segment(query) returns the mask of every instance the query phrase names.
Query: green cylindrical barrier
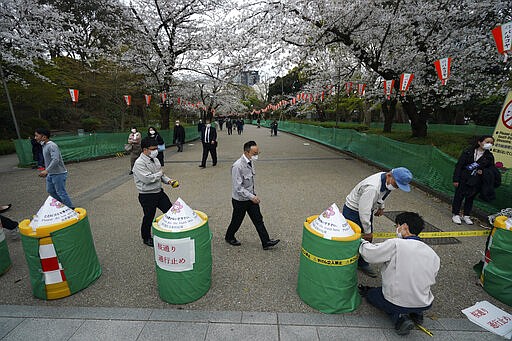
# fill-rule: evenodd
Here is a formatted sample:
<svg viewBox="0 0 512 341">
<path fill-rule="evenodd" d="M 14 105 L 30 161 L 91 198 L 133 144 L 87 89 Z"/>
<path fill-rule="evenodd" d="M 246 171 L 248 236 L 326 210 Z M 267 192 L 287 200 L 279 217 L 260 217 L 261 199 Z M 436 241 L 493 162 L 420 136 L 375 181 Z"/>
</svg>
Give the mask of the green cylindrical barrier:
<svg viewBox="0 0 512 341">
<path fill-rule="evenodd" d="M 355 234 L 349 237 L 333 237 L 333 240 L 326 239 L 319 233 L 312 229 L 309 225 L 318 216 L 311 216 L 304 223 L 302 245 L 299 270 L 297 291 L 301 299 L 310 306 L 324 313 L 341 313 L 354 311 L 362 302 L 357 287 L 357 263 L 361 232 L 360 227 L 351 221 L 347 221 Z"/>
<path fill-rule="evenodd" d="M 101 275 L 101 267 L 95 249 L 86 210 L 82 208 L 74 209 L 78 214 L 78 220 L 70 220 L 60 223 L 41 227 L 33 231 L 29 219 L 23 220 L 19 225 L 23 247 L 28 266 L 34 296 L 43 299 L 56 299 L 68 296 L 86 288 Z M 51 247 L 55 254 L 54 260 L 40 257 L 41 249 Z M 50 271 L 60 271 L 60 280 L 55 282 L 55 276 L 51 276 Z M 52 283 L 46 281 L 51 277 Z"/>
<path fill-rule="evenodd" d="M 0 275 L 1 275 L 8 271 L 8 270 L 11 266 L 11 261 L 8 248 L 7 243 L 4 232 L 2 227 L 0 227 Z"/>
<path fill-rule="evenodd" d="M 486 246 L 484 261 L 475 265 L 475 269 L 480 275 L 480 282 L 486 292 L 492 296 L 510 306 L 512 306 L 512 230 L 508 229 L 506 223 L 507 217 L 500 216 L 495 218 L 494 226 Z"/>
<path fill-rule="evenodd" d="M 158 222 L 163 216 L 158 217 L 154 223 L 152 228 L 154 239 L 155 257 L 157 280 L 160 298 L 164 301 L 173 304 L 183 304 L 192 302 L 204 296 L 208 291 L 211 285 L 212 258 L 211 251 L 211 241 L 212 235 L 209 228 L 207 215 L 202 212 L 195 210 L 203 221 L 200 225 L 178 232 L 173 232 L 160 229 Z M 186 242 L 190 239 L 193 243 L 193 262 L 190 269 L 184 270 L 179 269 L 180 266 L 191 262 L 190 257 L 184 257 L 180 250 L 184 248 L 188 250 L 191 244 L 180 244 Z"/>
</svg>

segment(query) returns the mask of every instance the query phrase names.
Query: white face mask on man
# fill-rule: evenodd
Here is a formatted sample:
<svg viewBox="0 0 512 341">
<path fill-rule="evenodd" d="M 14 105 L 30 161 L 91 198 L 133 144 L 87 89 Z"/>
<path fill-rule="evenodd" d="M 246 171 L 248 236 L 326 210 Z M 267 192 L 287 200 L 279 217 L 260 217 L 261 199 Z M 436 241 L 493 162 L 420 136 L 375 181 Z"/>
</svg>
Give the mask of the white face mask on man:
<svg viewBox="0 0 512 341">
<path fill-rule="evenodd" d="M 400 230 L 400 226 L 397 226 L 396 230 L 396 234 L 398 238 L 403 238 L 401 233 Z"/>
<path fill-rule="evenodd" d="M 251 160 L 258 160 L 258 155 L 252 155 L 251 158 Z"/>
<path fill-rule="evenodd" d="M 136 129 L 131 129 L 131 132 L 135 134 L 137 132 Z"/>
<path fill-rule="evenodd" d="M 396 187 L 395 187 L 391 184 L 386 184 L 386 188 L 390 191 L 392 191 L 396 189 Z"/>
<path fill-rule="evenodd" d="M 153 134 L 154 136 L 155 132 L 154 130 L 150 130 L 149 132 L 152 136 Z"/>
<path fill-rule="evenodd" d="M 149 157 L 154 159 L 155 158 L 156 158 L 158 154 L 158 150 L 151 150 L 149 156 Z"/>
<path fill-rule="evenodd" d="M 491 143 L 484 143 L 482 147 L 484 150 L 490 150 L 493 146 L 493 144 Z"/>
</svg>

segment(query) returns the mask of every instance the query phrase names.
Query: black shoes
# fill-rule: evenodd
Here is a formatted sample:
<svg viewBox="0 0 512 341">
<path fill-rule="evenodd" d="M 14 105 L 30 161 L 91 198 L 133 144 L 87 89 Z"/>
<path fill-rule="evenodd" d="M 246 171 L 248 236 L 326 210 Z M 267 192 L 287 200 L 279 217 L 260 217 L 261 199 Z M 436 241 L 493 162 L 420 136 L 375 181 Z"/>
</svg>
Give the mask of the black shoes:
<svg viewBox="0 0 512 341">
<path fill-rule="evenodd" d="M 204 165 L 200 165 L 197 167 L 202 168 L 206 168 L 206 166 Z"/>
<path fill-rule="evenodd" d="M 7 211 L 11 208 L 12 204 L 7 204 L 9 205 L 0 206 L 0 213 L 3 213 Z"/>
<path fill-rule="evenodd" d="M 147 245 L 151 247 L 154 247 L 153 238 L 147 238 L 149 239 L 144 239 L 143 242 L 146 246 Z"/>
<path fill-rule="evenodd" d="M 367 297 L 368 293 L 369 290 L 373 288 L 373 287 L 370 286 L 358 285 L 358 290 L 361 297 Z"/>
<path fill-rule="evenodd" d="M 226 242 L 233 246 L 240 246 L 241 244 L 236 238 L 230 239 L 225 238 Z"/>
<path fill-rule="evenodd" d="M 409 316 L 410 319 L 416 324 L 422 325 L 424 321 L 424 317 L 422 313 L 420 314 L 414 313 L 410 313 Z"/>
<path fill-rule="evenodd" d="M 263 249 L 266 250 L 267 250 L 276 245 L 281 241 L 279 239 L 273 240 L 271 239 L 263 245 Z"/>
<path fill-rule="evenodd" d="M 395 326 L 395 330 L 398 335 L 408 335 L 410 332 L 415 326 L 413 321 L 406 315 L 402 315 L 397 322 Z"/>
</svg>

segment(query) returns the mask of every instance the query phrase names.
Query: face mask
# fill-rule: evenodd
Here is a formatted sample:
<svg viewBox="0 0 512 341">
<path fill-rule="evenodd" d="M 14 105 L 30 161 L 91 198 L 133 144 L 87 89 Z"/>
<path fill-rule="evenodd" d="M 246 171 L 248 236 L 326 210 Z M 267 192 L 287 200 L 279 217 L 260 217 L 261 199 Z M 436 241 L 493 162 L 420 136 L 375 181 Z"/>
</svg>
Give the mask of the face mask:
<svg viewBox="0 0 512 341">
<path fill-rule="evenodd" d="M 491 149 L 493 145 L 490 143 L 484 143 L 482 147 L 484 150 L 489 150 Z"/>
<path fill-rule="evenodd" d="M 149 132 L 152 136 L 153 134 L 154 136 L 155 132 L 154 130 L 150 130 Z"/>
<path fill-rule="evenodd" d="M 400 228 L 399 225 L 396 229 L 396 234 L 398 238 L 402 238 L 402 235 L 400 231 L 399 230 Z"/>
<path fill-rule="evenodd" d="M 391 184 L 386 184 L 386 188 L 390 191 L 397 189 Z"/>
<path fill-rule="evenodd" d="M 43 145 L 46 143 L 43 141 L 39 141 L 40 144 Z"/>
<path fill-rule="evenodd" d="M 179 126 L 181 124 L 177 123 L 176 122 L 176 126 Z"/>
<path fill-rule="evenodd" d="M 136 129 L 132 129 L 131 131 L 132 133 L 136 133 Z"/>
<path fill-rule="evenodd" d="M 206 124 L 206 127 L 209 127 L 207 128 L 211 127 L 211 124 Z"/>
<path fill-rule="evenodd" d="M 252 155 L 251 160 L 258 160 L 258 155 Z"/>
<path fill-rule="evenodd" d="M 158 150 L 151 150 L 149 157 L 154 159 L 155 158 L 156 158 L 158 154 Z"/>
</svg>

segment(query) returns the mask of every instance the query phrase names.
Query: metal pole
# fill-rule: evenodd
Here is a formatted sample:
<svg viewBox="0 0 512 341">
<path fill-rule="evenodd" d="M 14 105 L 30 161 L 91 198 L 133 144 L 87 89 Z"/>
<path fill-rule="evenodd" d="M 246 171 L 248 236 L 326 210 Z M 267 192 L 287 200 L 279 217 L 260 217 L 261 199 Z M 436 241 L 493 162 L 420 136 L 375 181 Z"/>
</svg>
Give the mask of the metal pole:
<svg viewBox="0 0 512 341">
<path fill-rule="evenodd" d="M 0 73 L 2 80 L 7 99 L 11 113 L 15 127 L 18 139 L 21 139 L 21 137 L 19 129 L 15 115 L 12 103 L 7 85 L 6 81 L 4 76 L 3 69 L 0 62 Z"/>
</svg>

